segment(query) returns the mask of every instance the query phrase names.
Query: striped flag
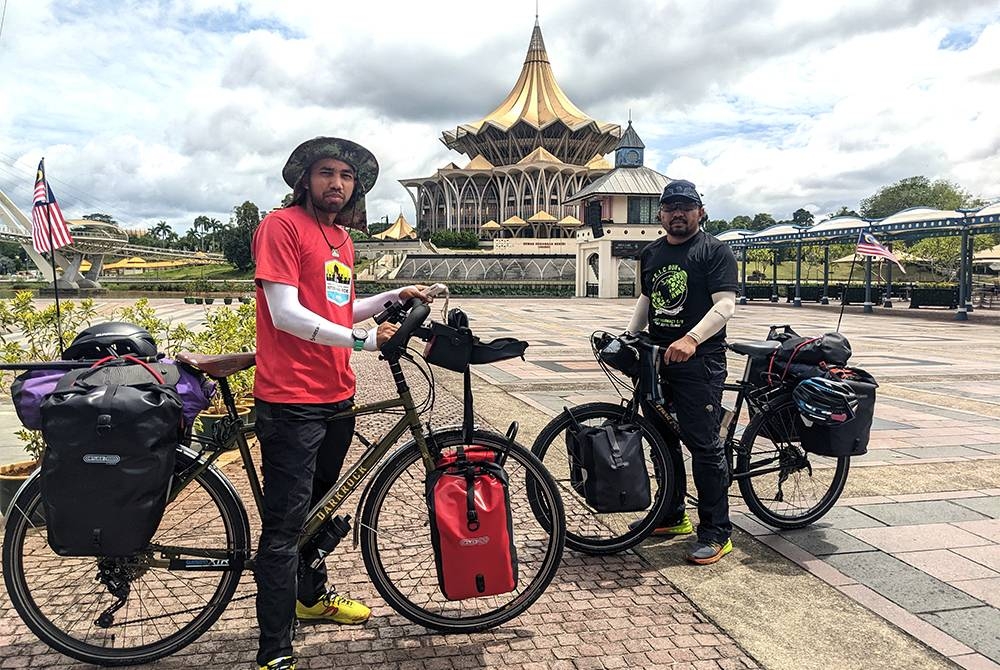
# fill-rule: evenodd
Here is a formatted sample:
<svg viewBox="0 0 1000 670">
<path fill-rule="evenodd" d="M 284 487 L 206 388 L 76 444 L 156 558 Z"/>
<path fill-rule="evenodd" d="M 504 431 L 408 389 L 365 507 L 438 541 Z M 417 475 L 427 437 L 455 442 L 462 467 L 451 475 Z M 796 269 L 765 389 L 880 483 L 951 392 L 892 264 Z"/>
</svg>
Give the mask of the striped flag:
<svg viewBox="0 0 1000 670">
<path fill-rule="evenodd" d="M 66 221 L 52 191 L 47 182 L 45 175 L 43 158 L 39 164 L 34 189 L 32 215 L 32 243 L 35 250 L 41 254 L 71 244 L 73 240 Z"/>
<path fill-rule="evenodd" d="M 893 254 L 893 252 L 878 242 L 870 232 L 862 231 L 859 236 L 855 253 L 861 256 L 873 256 L 883 258 L 895 263 L 905 275 L 905 270 L 901 264 L 900 260 Z"/>
</svg>

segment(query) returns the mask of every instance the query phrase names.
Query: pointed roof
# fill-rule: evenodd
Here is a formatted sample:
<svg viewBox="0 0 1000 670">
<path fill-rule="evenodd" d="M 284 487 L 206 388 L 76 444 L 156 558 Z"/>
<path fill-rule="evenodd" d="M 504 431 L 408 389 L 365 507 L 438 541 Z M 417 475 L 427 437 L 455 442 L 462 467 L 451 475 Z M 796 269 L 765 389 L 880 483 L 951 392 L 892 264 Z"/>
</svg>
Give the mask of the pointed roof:
<svg viewBox="0 0 1000 670">
<path fill-rule="evenodd" d="M 558 163 L 562 164 L 561 160 L 543 147 L 539 147 L 517 162 L 518 165 L 542 162 Z"/>
<path fill-rule="evenodd" d="M 495 166 L 491 163 L 481 154 L 477 154 L 464 168 L 466 170 L 492 170 Z"/>
<path fill-rule="evenodd" d="M 609 170 L 613 167 L 609 161 L 600 154 L 595 154 L 595 156 L 584 166 L 592 170 Z"/>
<path fill-rule="evenodd" d="M 644 144 L 632 126 L 632 121 L 629 119 L 627 128 L 620 140 L 615 150 L 630 148 L 645 149 Z"/>
<path fill-rule="evenodd" d="M 603 175 L 571 197 L 564 200 L 562 204 L 571 204 L 591 197 L 610 195 L 634 195 L 659 196 L 662 192 L 664 187 L 673 180 L 664 175 L 644 166 L 637 167 L 619 167 Z"/>
<path fill-rule="evenodd" d="M 513 215 L 507 219 L 502 222 L 502 225 L 509 226 L 519 226 L 526 225 L 526 221 L 517 215 Z"/>
<path fill-rule="evenodd" d="M 375 234 L 373 237 L 384 240 L 393 240 L 414 239 L 418 238 L 416 232 L 408 223 L 401 212 L 396 221 L 386 230 L 381 233 Z"/>
<path fill-rule="evenodd" d="M 564 161 L 579 164 L 591 151 L 609 152 L 621 137 L 621 129 L 619 124 L 596 121 L 573 104 L 555 79 L 538 22 L 537 17 L 519 78 L 504 100 L 491 112 L 479 120 L 463 124 L 442 133 L 441 141 L 449 148 L 471 156 L 481 152 L 496 165 L 507 165 L 515 163 L 526 149 L 523 142 L 509 146 L 500 138 L 512 132 L 522 140 L 542 130 L 556 127 L 536 141 L 562 157 Z"/>
<path fill-rule="evenodd" d="M 461 169 L 453 162 L 449 162 L 449 163 L 438 169 L 441 170 L 456 170 Z"/>
<path fill-rule="evenodd" d="M 571 128 L 576 129 L 591 124 L 596 124 L 601 132 L 606 132 L 615 128 L 618 124 L 598 123 L 574 105 L 562 90 L 555 78 L 544 43 L 540 26 L 536 20 L 519 78 L 505 99 L 491 112 L 482 119 L 462 126 L 472 132 L 478 132 L 487 122 L 505 130 L 510 129 L 517 121 L 522 121 L 536 129 L 542 129 L 557 121 L 561 121 Z"/>
<path fill-rule="evenodd" d="M 543 210 L 541 210 L 536 212 L 528 218 L 527 222 L 538 223 L 549 223 L 557 221 L 556 217 Z"/>
<path fill-rule="evenodd" d="M 482 225 L 481 229 L 486 230 L 492 230 L 501 229 L 501 225 L 492 219 Z"/>
<path fill-rule="evenodd" d="M 571 227 L 575 227 L 583 225 L 581 221 L 572 215 L 568 215 L 558 221 L 558 225 L 562 226 Z"/>
</svg>

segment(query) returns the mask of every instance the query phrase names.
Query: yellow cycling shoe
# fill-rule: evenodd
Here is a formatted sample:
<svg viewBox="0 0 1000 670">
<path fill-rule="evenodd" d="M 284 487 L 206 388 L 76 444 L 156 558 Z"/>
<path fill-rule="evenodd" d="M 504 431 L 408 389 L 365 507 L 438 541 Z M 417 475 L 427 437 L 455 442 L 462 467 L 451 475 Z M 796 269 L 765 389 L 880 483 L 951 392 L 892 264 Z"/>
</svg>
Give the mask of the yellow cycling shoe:
<svg viewBox="0 0 1000 670">
<path fill-rule="evenodd" d="M 267 664 L 259 666 L 259 670 L 296 670 L 296 659 L 292 656 L 283 656 L 269 661 Z"/>
<path fill-rule="evenodd" d="M 296 601 L 296 617 L 302 621 L 327 621 L 342 624 L 361 624 L 367 621 L 371 615 L 371 610 L 364 604 L 341 596 L 332 590 L 324 594 L 313 606 L 307 606 L 300 602 Z"/>
</svg>

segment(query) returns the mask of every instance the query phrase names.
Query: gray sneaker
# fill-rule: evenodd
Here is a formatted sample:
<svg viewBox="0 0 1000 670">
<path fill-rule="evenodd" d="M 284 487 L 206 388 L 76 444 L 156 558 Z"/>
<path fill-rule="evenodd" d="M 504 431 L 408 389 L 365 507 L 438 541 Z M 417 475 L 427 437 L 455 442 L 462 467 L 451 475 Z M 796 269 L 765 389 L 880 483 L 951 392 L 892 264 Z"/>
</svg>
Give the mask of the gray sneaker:
<svg viewBox="0 0 1000 670">
<path fill-rule="evenodd" d="M 728 538 L 724 544 L 712 543 L 695 542 L 690 546 L 686 557 L 689 562 L 700 565 L 706 565 L 713 564 L 732 551 L 732 542 Z"/>
</svg>

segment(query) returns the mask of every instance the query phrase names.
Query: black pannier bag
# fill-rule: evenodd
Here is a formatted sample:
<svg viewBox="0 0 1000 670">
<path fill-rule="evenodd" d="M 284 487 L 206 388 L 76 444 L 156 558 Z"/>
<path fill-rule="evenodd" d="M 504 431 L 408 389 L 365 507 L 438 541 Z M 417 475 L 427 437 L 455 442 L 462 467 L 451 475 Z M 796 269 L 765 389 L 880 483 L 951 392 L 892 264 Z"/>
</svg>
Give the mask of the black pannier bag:
<svg viewBox="0 0 1000 670">
<path fill-rule="evenodd" d="M 857 381 L 845 379 L 845 383 L 849 384 L 859 399 L 858 407 L 853 418 L 839 425 L 826 426 L 815 424 L 808 426 L 799 418 L 795 423 L 801 439 L 802 448 L 806 451 L 817 455 L 834 457 L 845 456 L 858 456 L 866 454 L 873 420 L 877 383 L 866 373 L 862 373 L 872 381 Z"/>
<path fill-rule="evenodd" d="M 643 450 L 641 429 L 633 424 L 617 425 L 609 423 L 599 427 L 588 427 L 577 424 L 567 430 L 566 436 L 569 461 L 571 486 L 584 497 L 585 501 L 599 513 L 634 512 L 647 509 L 651 503 L 650 483 Z"/>
<path fill-rule="evenodd" d="M 440 589 L 449 601 L 496 595 L 513 591 L 518 584 L 518 567 L 509 497 L 507 473 L 496 460 L 496 452 L 486 447 L 471 446 L 444 453 L 426 482 L 426 497 L 430 518 L 431 537 Z"/>
<path fill-rule="evenodd" d="M 176 447 L 182 436 L 182 402 L 177 392 L 154 367 L 130 357 L 101 360 L 92 367 L 67 373 L 41 405 L 42 431 L 46 445 L 41 464 L 40 483 L 49 544 L 57 554 L 67 556 L 131 556 L 148 545 L 163 515 L 174 469 Z M 169 372 L 171 366 L 155 366 Z"/>
</svg>

